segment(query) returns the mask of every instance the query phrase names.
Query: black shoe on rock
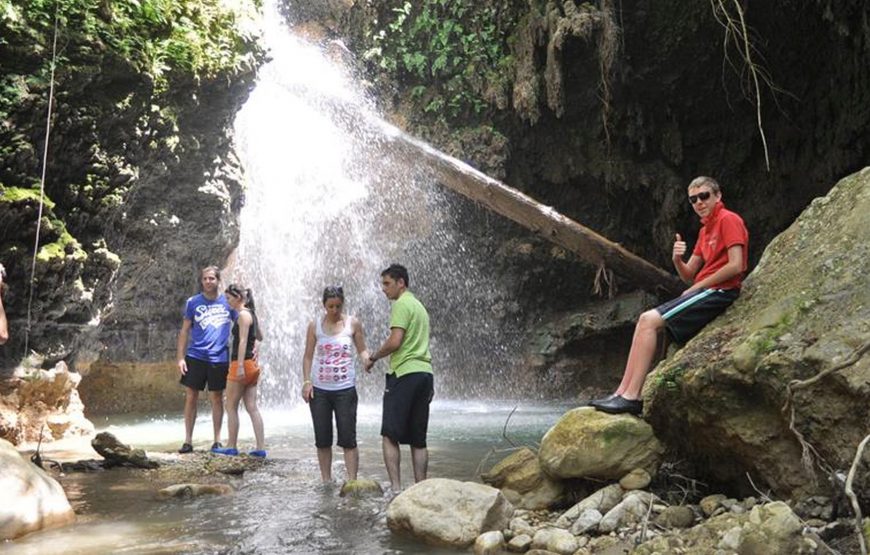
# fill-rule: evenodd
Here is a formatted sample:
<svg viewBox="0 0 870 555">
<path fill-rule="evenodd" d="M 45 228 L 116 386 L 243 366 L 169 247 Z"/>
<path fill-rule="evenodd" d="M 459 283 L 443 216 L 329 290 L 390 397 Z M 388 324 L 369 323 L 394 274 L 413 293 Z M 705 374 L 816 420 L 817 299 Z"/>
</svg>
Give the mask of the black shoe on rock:
<svg viewBox="0 0 870 555">
<path fill-rule="evenodd" d="M 178 453 L 183 454 L 189 453 L 193 452 L 193 447 L 191 444 L 187 443 L 183 443 L 182 447 L 178 450 Z"/>
<path fill-rule="evenodd" d="M 608 402 L 618 396 L 614 393 L 602 398 L 590 400 L 587 404 L 589 406 L 595 407 L 597 408 L 599 404 Z"/>
<path fill-rule="evenodd" d="M 643 402 L 640 400 L 632 400 L 626 399 L 618 395 L 609 400 L 600 402 L 594 405 L 597 410 L 611 414 L 620 414 L 625 413 L 635 415 L 641 415 L 643 408 Z"/>
</svg>

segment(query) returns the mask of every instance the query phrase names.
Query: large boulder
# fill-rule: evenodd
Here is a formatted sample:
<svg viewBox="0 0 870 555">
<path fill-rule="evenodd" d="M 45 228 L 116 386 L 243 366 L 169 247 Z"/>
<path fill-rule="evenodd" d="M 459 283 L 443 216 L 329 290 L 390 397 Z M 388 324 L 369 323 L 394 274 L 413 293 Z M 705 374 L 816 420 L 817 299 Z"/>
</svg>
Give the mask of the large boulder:
<svg viewBox="0 0 870 555">
<path fill-rule="evenodd" d="M 550 507 L 560 502 L 565 494 L 565 488 L 563 483 L 550 478 L 542 471 L 537 454 L 529 448 L 523 448 L 516 451 L 498 463 L 488 472 L 481 476 L 482 482 L 501 489 L 506 498 L 516 507 L 526 509 L 542 509 Z"/>
<path fill-rule="evenodd" d="M 17 450 L 7 441 L 0 439 L 0 489 L 3 493 L 3 501 L 0 505 L 0 540 L 12 539 L 31 532 L 46 528 L 65 525 L 73 521 L 75 516 L 63 490 L 58 483 L 41 469 L 21 457 Z"/>
<path fill-rule="evenodd" d="M 543 437 L 539 453 L 540 465 L 546 473 L 555 478 L 582 478 L 606 480 L 617 480 L 636 468 L 642 468 L 654 475 L 661 461 L 664 449 L 655 436 L 651 427 L 641 419 L 627 415 L 612 415 L 597 411 L 591 407 L 580 407 L 568 411 Z"/>
<path fill-rule="evenodd" d="M 668 360 L 660 364 L 645 382 L 646 416 L 661 439 L 681 452 L 713 481 L 748 484 L 747 472 L 759 487 L 769 487 L 779 496 L 802 495 L 821 487 L 828 488 L 828 476 L 818 473 L 819 466 L 843 470 L 849 467 L 870 420 L 870 356 L 862 355 L 870 339 L 870 174 L 870 167 L 839 182 L 826 197 L 816 199 L 787 230 L 770 243 L 734 305 Z M 856 490 L 862 493 L 865 505 L 870 499 L 870 472 L 858 472 Z M 833 369 L 820 380 L 795 388 L 793 402 L 787 407 L 789 382 L 808 379 Z M 805 449 L 795 430 L 808 443 Z M 794 431 L 789 429 L 794 410 Z"/>
<path fill-rule="evenodd" d="M 506 529 L 515 509 L 497 489 L 482 484 L 438 478 L 432 478 L 416 484 L 394 498 L 387 509 L 387 525 L 395 532 L 407 533 L 429 544 L 463 548 L 470 547 L 483 532 Z"/>
<path fill-rule="evenodd" d="M 62 360 L 51 369 L 39 369 L 23 372 L 21 376 L 0 378 L 0 437 L 14 444 L 39 441 L 40 437 L 44 440 L 56 440 L 69 437 L 94 435 L 94 426 L 84 415 L 84 407 L 76 390 L 81 380 L 81 375 L 75 372 L 70 372 Z"/>
</svg>

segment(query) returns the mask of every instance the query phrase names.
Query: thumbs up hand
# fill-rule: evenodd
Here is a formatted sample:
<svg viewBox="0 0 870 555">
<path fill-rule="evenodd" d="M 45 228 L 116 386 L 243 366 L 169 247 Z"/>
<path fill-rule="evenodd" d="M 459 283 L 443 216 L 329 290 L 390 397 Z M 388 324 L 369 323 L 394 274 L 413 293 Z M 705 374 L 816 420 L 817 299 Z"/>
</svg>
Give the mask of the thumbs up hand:
<svg viewBox="0 0 870 555">
<path fill-rule="evenodd" d="M 674 261 L 681 260 L 686 252 L 686 243 L 682 240 L 681 236 L 678 232 L 675 236 L 674 244 L 673 245 L 672 258 Z"/>
</svg>

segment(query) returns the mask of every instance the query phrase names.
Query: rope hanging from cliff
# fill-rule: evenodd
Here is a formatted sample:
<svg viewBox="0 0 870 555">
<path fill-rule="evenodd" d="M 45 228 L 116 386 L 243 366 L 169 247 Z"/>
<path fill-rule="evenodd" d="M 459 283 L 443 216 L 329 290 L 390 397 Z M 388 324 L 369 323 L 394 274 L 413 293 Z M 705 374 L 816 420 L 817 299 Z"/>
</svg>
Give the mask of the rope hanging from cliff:
<svg viewBox="0 0 870 555">
<path fill-rule="evenodd" d="M 32 307 L 35 285 L 35 274 L 41 227 L 41 219 L 43 214 L 45 183 L 48 153 L 55 80 L 55 73 L 57 58 L 57 44 L 59 21 L 59 0 L 55 4 L 55 13 L 52 46 L 52 54 L 48 103 L 46 120 L 45 137 L 40 185 L 40 195 L 33 254 L 31 267 L 28 302 L 27 307 L 27 321 L 25 331 L 25 337 L 24 354 L 27 355 L 29 347 L 29 337 L 31 329 Z"/>
</svg>

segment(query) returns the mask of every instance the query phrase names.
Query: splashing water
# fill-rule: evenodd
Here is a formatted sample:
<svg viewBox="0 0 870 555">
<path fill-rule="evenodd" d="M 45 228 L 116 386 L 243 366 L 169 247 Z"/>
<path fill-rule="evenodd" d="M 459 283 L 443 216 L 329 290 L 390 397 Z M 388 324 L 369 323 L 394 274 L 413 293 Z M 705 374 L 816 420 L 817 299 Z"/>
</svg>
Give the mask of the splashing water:
<svg viewBox="0 0 870 555">
<path fill-rule="evenodd" d="M 362 319 L 370 348 L 377 348 L 388 333 L 389 304 L 379 289 L 380 271 L 394 261 L 409 268 L 411 289 L 428 308 L 432 322 L 432 351 L 439 395 L 487 395 L 507 364 L 510 347 L 498 334 L 491 308 L 494 299 L 504 296 L 497 281 L 486 269 L 486 255 L 462 235 L 456 203 L 468 202 L 448 195 L 421 169 L 391 160 L 387 152 L 371 148 L 398 131 L 382 121 L 346 66 L 332 60 L 330 54 L 347 54 L 337 42 L 318 47 L 292 35 L 280 22 L 276 10 L 266 7 L 266 38 L 273 60 L 262 68 L 257 85 L 236 120 L 236 138 L 248 182 L 240 222 L 240 238 L 234 274 L 252 289 L 266 338 L 259 356 L 265 371 L 262 395 L 268 404 L 280 406 L 297 403 L 307 322 L 323 314 L 319 297 L 325 285 L 344 285 L 347 312 Z M 363 376 L 358 387 L 374 396 L 382 380 Z M 387 366 L 382 361 L 375 369 L 378 374 Z"/>
</svg>

